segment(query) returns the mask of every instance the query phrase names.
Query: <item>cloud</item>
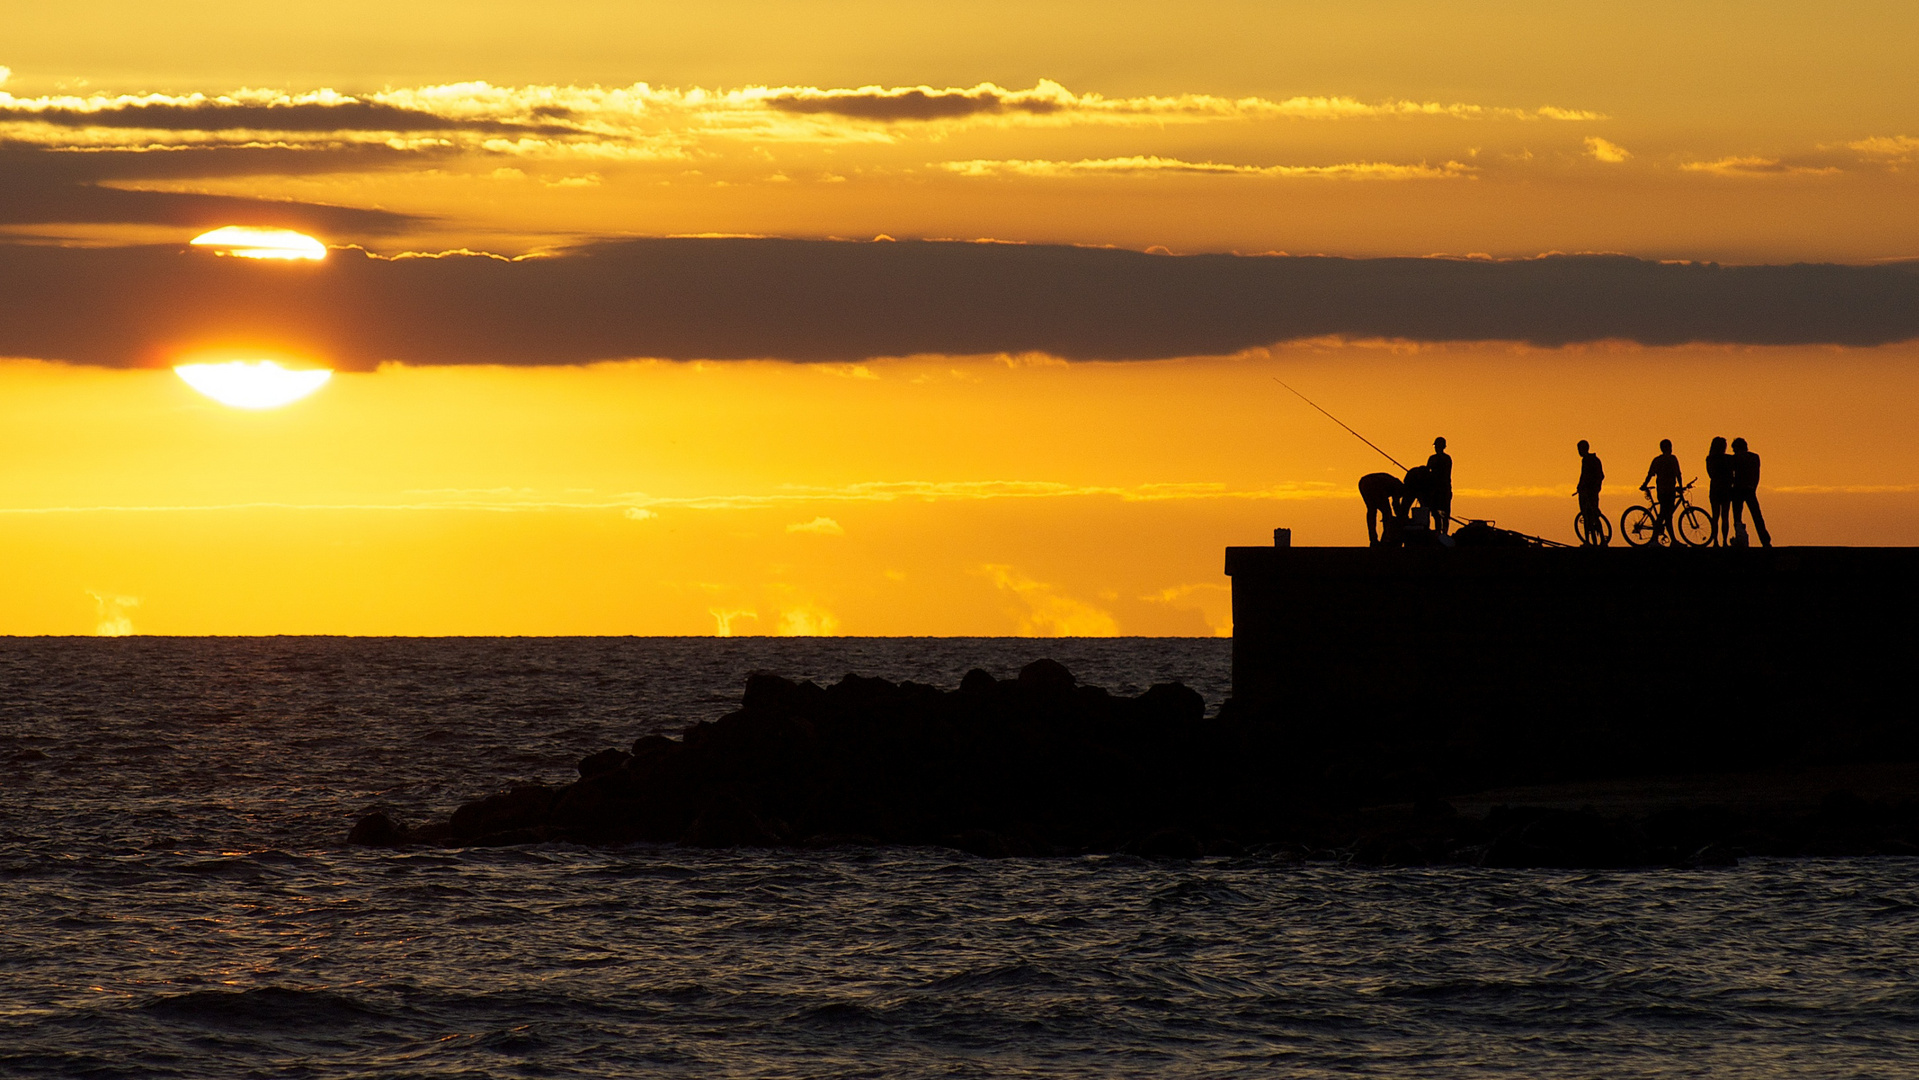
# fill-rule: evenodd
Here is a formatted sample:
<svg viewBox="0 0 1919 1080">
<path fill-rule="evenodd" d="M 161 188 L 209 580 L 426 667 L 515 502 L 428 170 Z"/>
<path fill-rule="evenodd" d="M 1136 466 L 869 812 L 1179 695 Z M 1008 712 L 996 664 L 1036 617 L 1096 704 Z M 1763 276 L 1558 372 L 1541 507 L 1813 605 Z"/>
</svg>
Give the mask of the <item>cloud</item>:
<svg viewBox="0 0 1919 1080">
<path fill-rule="evenodd" d="M 424 110 L 344 97 L 321 100 L 278 99 L 257 102 L 195 95 L 177 98 L 155 95 L 109 99 L 55 99 L 23 100 L 0 95 L 0 123 L 33 123 L 65 128 L 103 128 L 151 131 L 282 133 L 337 133 L 344 132 L 399 133 L 459 131 L 565 134 L 577 130 L 571 126 L 437 115 Z"/>
<path fill-rule="evenodd" d="M 906 88 L 815 89 L 783 90 L 765 99 L 768 106 L 778 111 L 807 114 L 824 113 L 866 120 L 892 121 L 911 120 L 921 121 L 1013 112 L 1047 116 L 1074 105 L 1075 97 L 1056 84 L 1045 83 L 1031 91 L 1006 91 L 988 82 L 969 89 L 948 88 L 940 91 L 926 86 Z"/>
<path fill-rule="evenodd" d="M 94 636 L 117 637 L 134 635 L 135 631 L 126 609 L 140 605 L 139 597 L 100 593 L 87 589 L 87 593 L 95 602 L 97 617 Z"/>
<path fill-rule="evenodd" d="M 1587 154 L 1602 163 L 1621 163 L 1633 156 L 1626 149 L 1601 137 L 1589 136 L 1584 139 Z"/>
<path fill-rule="evenodd" d="M 1546 346 L 1614 339 L 1653 345 L 1694 343 L 1873 345 L 1919 337 L 1919 270 L 1909 264 L 1752 266 L 1664 263 L 1611 255 L 1486 259 L 1161 255 L 1105 248 L 919 241 L 880 243 L 760 239 L 655 239 L 593 243 L 557 257 L 510 260 L 480 255 L 386 259 L 338 249 L 323 263 L 270 267 L 164 245 L 102 249 L 0 244 L 0 355 L 119 367 L 169 365 L 187 350 L 248 347 L 312 356 L 344 370 L 369 370 L 381 363 L 555 365 L 630 358 L 847 362 L 912 355 L 1045 355 L 1070 360 L 1123 360 L 1234 354 L 1287 341 L 1320 337 L 1422 341 L 1508 340 Z"/>
<path fill-rule="evenodd" d="M 1539 118 L 1561 121 L 1595 121 L 1609 119 L 1605 114 L 1586 110 L 1576 110 L 1559 108 L 1551 106 L 1543 106 L 1534 111 Z"/>
<path fill-rule="evenodd" d="M 731 89 L 549 85 L 497 86 L 480 81 L 383 90 L 358 96 L 323 89 L 300 93 L 245 88 L 224 93 L 16 96 L 0 91 L 0 137 L 47 146 L 131 149 L 272 139 L 292 146 L 359 141 L 454 146 L 477 152 L 541 156 L 686 158 L 695 146 L 713 140 L 891 142 L 909 130 L 950 125 L 1155 125 L 1290 120 L 1416 119 L 1589 121 L 1604 118 L 1590 111 L 1547 106 L 1535 108 L 1389 99 L 1369 102 L 1346 96 L 1230 97 L 1194 93 L 1121 97 L 1076 92 L 1043 79 L 1028 89 L 1008 89 L 989 82 L 965 88 L 920 86 L 838 88 L 754 85 Z"/>
<path fill-rule="evenodd" d="M 893 87 L 868 86 L 856 89 L 752 88 L 742 93 L 748 101 L 755 98 L 777 111 L 800 114 L 827 114 L 851 119 L 886 123 L 948 121 L 984 117 L 1030 117 L 1086 121 L 1154 121 L 1284 118 L 1325 120 L 1418 117 L 1590 120 L 1603 118 L 1588 111 L 1544 107 L 1534 110 L 1466 104 L 1393 100 L 1366 102 L 1343 96 L 1299 96 L 1276 100 L 1257 97 L 1231 98 L 1202 94 L 1109 98 L 1096 93 L 1077 94 L 1050 80 L 1042 80 L 1029 90 L 1011 90 L 986 82 L 969 88 Z"/>
<path fill-rule="evenodd" d="M 267 510 L 338 512 L 425 512 L 530 513 L 596 511 L 617 512 L 628 520 L 649 521 L 660 516 L 654 507 L 702 511 L 751 511 L 826 503 L 960 502 L 1018 499 L 1110 498 L 1125 502 L 1212 500 L 1298 501 L 1349 497 L 1348 486 L 1320 482 L 1286 483 L 1263 488 L 1234 489 L 1217 482 L 1158 483 L 1137 485 L 1093 485 L 1014 480 L 935 481 L 908 480 L 831 485 L 787 485 L 770 492 L 655 497 L 636 492 L 601 501 L 560 500 L 532 494 L 474 491 L 409 492 L 442 496 L 434 500 L 404 502 L 328 503 L 265 502 L 131 505 L 127 504 L 65 505 L 0 508 L 0 514 L 30 516 L 123 513 L 198 513 Z M 1461 494 L 1505 494 L 1510 492 L 1475 493 L 1462 490 Z M 802 532 L 811 522 L 792 528 Z"/>
<path fill-rule="evenodd" d="M 754 610 L 736 609 L 712 608 L 708 612 L 716 621 L 715 637 L 730 637 L 735 636 L 734 622 L 745 619 L 758 620 L 758 615 Z"/>
<path fill-rule="evenodd" d="M 1127 485 L 1085 485 L 1050 481 L 1002 480 L 930 481 L 907 480 L 862 482 L 842 485 L 787 485 L 774 492 L 724 494 L 654 498 L 643 493 L 628 493 L 622 499 L 647 505 L 700 510 L 745 510 L 824 502 L 965 502 L 1014 499 L 1115 498 L 1125 502 L 1153 502 L 1224 499 L 1290 501 L 1345 497 L 1351 493 L 1344 486 L 1317 482 L 1291 482 L 1258 489 L 1232 489 L 1221 483 L 1208 481 Z M 816 522 L 788 526 L 788 531 L 811 531 Z"/>
<path fill-rule="evenodd" d="M 838 633 L 840 625 L 839 619 L 830 612 L 816 605 L 806 604 L 794 608 L 786 609 L 781 612 L 778 629 L 778 636 L 831 636 Z"/>
<path fill-rule="evenodd" d="M 765 161 L 777 147 L 886 145 L 944 139 L 954 126 L 1126 126 L 1155 130 L 1171 125 L 1403 120 L 1516 121 L 1595 119 L 1588 111 L 1403 100 L 1364 101 L 1349 96 L 1237 97 L 1190 93 L 1120 97 L 1075 92 L 1048 79 L 1029 88 L 898 86 L 849 88 L 751 85 L 732 89 L 550 85 L 498 86 L 480 81 L 394 88 L 358 95 L 323 89 L 300 92 L 243 88 L 223 92 L 17 95 L 0 90 L 0 224 L 275 224 L 364 237 L 383 235 L 429 219 L 404 214 L 165 191 L 126 191 L 145 180 L 330 174 L 462 166 L 480 175 L 549 170 L 548 185 L 578 187 L 601 183 L 601 167 L 650 164 L 683 171 L 737 168 L 747 154 L 757 180 L 790 178 Z M 1452 161 L 1440 167 L 1360 161 L 1325 165 L 1244 166 L 1149 157 L 1053 161 L 986 159 L 932 166 L 971 175 L 1134 174 L 1170 171 L 1296 177 L 1404 178 L 1455 175 L 1471 170 Z M 819 183 L 846 179 L 835 171 L 809 177 Z M 741 182 L 734 176 L 701 182 Z"/>
<path fill-rule="evenodd" d="M 1036 581 L 1006 565 L 988 564 L 980 569 L 1001 590 L 1011 593 L 1025 609 L 1018 617 L 1018 635 L 1044 637 L 1111 637 L 1119 634 L 1117 621 L 1106 611 L 1078 599 L 1062 594 L 1052 585 Z"/>
<path fill-rule="evenodd" d="M 820 516 L 806 522 L 786 525 L 787 533 L 803 533 L 832 536 L 845 536 L 845 530 L 837 521 L 829 517 Z"/>
<path fill-rule="evenodd" d="M 145 151 L 63 151 L 0 141 L 0 225 L 112 223 L 176 226 L 196 230 L 231 224 L 281 226 L 326 234 L 387 235 L 431 219 L 422 216 L 382 210 L 199 193 L 143 190 L 108 184 L 161 179 L 388 169 L 407 162 L 417 166 L 431 160 L 431 155 L 407 155 L 384 146 L 357 146 L 318 151 L 279 147 L 216 147 Z"/>
<path fill-rule="evenodd" d="M 1914 156 L 1919 154 L 1919 138 L 1902 135 L 1889 137 L 1873 137 L 1846 143 L 1847 147 L 1861 154 L 1872 157 L 1902 161 L 1910 160 Z"/>
<path fill-rule="evenodd" d="M 1164 604 L 1177 610 L 1193 610 L 1203 619 L 1215 637 L 1232 638 L 1231 586 L 1212 583 L 1198 583 L 1172 586 L 1139 597 L 1143 602 Z"/>
<path fill-rule="evenodd" d="M 1177 173 L 1210 174 L 1287 178 L 1397 179 L 1453 178 L 1468 175 L 1474 170 L 1453 160 L 1440 167 L 1371 162 L 1357 162 L 1318 166 L 1259 166 L 1187 161 L 1155 156 L 1133 156 L 1129 157 L 1070 161 L 1032 160 L 977 160 L 945 162 L 939 167 L 968 177 L 1015 175 L 1033 177 L 1054 177 L 1076 175 L 1129 175 Z"/>
<path fill-rule="evenodd" d="M 1794 175 L 1832 175 L 1843 171 L 1834 166 L 1793 165 L 1779 160 L 1754 156 L 1730 156 L 1707 162 L 1688 162 L 1680 166 L 1682 171 L 1697 172 L 1730 177 L 1770 177 Z"/>
</svg>

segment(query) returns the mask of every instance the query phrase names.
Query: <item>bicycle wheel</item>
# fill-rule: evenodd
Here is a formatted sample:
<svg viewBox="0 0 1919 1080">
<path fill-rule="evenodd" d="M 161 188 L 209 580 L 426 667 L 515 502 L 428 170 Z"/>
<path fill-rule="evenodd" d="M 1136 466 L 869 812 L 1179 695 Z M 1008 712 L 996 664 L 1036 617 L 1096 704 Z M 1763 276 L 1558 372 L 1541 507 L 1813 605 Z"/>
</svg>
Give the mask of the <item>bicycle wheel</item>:
<svg viewBox="0 0 1919 1080">
<path fill-rule="evenodd" d="M 1701 547 L 1710 546 L 1712 541 L 1712 527 L 1709 513 L 1696 506 L 1689 506 L 1677 516 L 1676 531 L 1679 538 L 1685 545 L 1692 547 Z"/>
<path fill-rule="evenodd" d="M 1657 517 L 1651 509 L 1645 506 L 1633 506 L 1624 511 L 1620 518 L 1620 533 L 1630 547 L 1641 547 L 1649 545 L 1664 545 L 1667 541 L 1666 535 L 1658 526 Z"/>
<path fill-rule="evenodd" d="M 1587 519 L 1583 510 L 1575 514 L 1574 527 L 1575 535 L 1581 546 L 1608 546 L 1612 537 L 1613 531 L 1610 521 L 1601 513 L 1592 518 L 1594 535 L 1589 537 L 1587 527 Z"/>
</svg>

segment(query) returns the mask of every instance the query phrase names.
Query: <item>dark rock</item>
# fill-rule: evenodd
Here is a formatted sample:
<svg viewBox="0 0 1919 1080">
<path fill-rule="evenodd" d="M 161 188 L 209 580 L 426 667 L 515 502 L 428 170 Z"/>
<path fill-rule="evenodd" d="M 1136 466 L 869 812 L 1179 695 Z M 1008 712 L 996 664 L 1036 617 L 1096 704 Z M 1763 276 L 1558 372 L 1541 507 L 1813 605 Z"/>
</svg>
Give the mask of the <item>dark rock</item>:
<svg viewBox="0 0 1919 1080">
<path fill-rule="evenodd" d="M 407 831 L 383 812 L 374 812 L 364 816 L 355 823 L 348 835 L 348 844 L 355 846 L 378 847 L 398 847 L 408 842 Z"/>
<path fill-rule="evenodd" d="M 1486 867 L 1517 868 L 1603 869 L 1643 865 L 1647 862 L 1634 838 L 1621 822 L 1607 819 L 1591 811 L 1524 810 L 1507 812 L 1503 817 L 1514 820 L 1502 830 L 1486 853 L 1483 863 Z"/>
<path fill-rule="evenodd" d="M 1176 725 L 1198 724 L 1204 717 L 1205 701 L 1198 692 L 1176 681 L 1171 683 L 1154 684 L 1138 700 L 1139 710 L 1155 722 Z"/>
<path fill-rule="evenodd" d="M 48 755 L 36 749 L 26 749 L 15 753 L 8 758 L 8 762 L 15 765 L 39 762 L 49 760 Z"/>
<path fill-rule="evenodd" d="M 990 673 L 978 668 L 973 668 L 968 671 L 962 679 L 959 688 L 960 692 L 964 694 L 980 694 L 992 692 L 997 685 L 997 681 Z"/>
<path fill-rule="evenodd" d="M 876 837 L 860 834 L 845 834 L 823 833 L 807 836 L 801 843 L 802 847 L 810 849 L 821 849 L 845 847 L 856 847 L 867 848 L 883 846 L 883 842 Z"/>
<path fill-rule="evenodd" d="M 463 840 L 477 840 L 491 835 L 538 827 L 545 824 L 546 818 L 555 801 L 556 791 L 543 785 L 523 785 L 505 792 L 462 805 L 453 814 L 449 824 L 451 836 Z"/>
<path fill-rule="evenodd" d="M 682 741 L 655 734 L 641 737 L 635 740 L 629 751 L 630 756 L 629 769 L 636 772 L 643 772 L 676 756 L 685 747 Z"/>
<path fill-rule="evenodd" d="M 1031 690 L 1051 694 L 1063 694 L 1071 691 L 1078 681 L 1065 666 L 1053 660 L 1043 658 L 1034 661 L 1022 668 L 1018 676 L 1018 684 Z"/>
<path fill-rule="evenodd" d="M 1738 857 L 1733 851 L 1716 844 L 1709 844 L 1694 852 L 1684 862 L 1685 866 L 1697 868 L 1704 867 L 1734 867 L 1738 865 Z"/>
<path fill-rule="evenodd" d="M 802 709 L 824 692 L 811 680 L 797 683 L 771 673 L 756 673 L 749 676 L 742 698 L 742 707 L 749 709 Z"/>
<path fill-rule="evenodd" d="M 1514 732 L 1466 710 L 1438 717 L 1430 709 L 1281 716 L 1229 702 L 1208 720 L 1200 694 L 1174 681 L 1129 698 L 1082 685 L 1058 662 L 1042 659 L 1009 681 L 971 670 L 956 691 L 848 674 L 828 688 L 761 673 L 750 678 L 739 708 L 670 737 L 655 734 L 581 760 L 578 780 L 559 789 L 528 784 L 463 805 L 447 820 L 412 831 L 371 814 L 349 836 L 355 844 L 670 843 L 704 846 L 937 844 L 992 857 L 1126 851 L 1153 858 L 1189 858 L 1251 849 L 1369 865 L 1478 864 L 1495 867 L 1723 866 L 1743 855 L 1868 854 L 1919 851 L 1919 804 L 1885 805 L 1835 793 L 1813 813 L 1787 808 L 1767 814 L 1688 805 L 1641 817 L 1499 806 L 1483 819 L 1459 813 L 1447 798 L 1519 777 L 1538 784 L 1548 768 L 1650 770 L 1634 741 L 1611 729 L 1532 724 L 1538 759 L 1503 752 Z"/>
<path fill-rule="evenodd" d="M 1203 845 L 1191 834 L 1182 829 L 1172 828 L 1162 828 L 1149 833 L 1139 839 L 1130 849 L 1131 853 L 1148 858 L 1191 860 L 1201 857 L 1205 852 Z"/>
<path fill-rule="evenodd" d="M 986 858 L 1006 858 L 1012 854 L 1012 849 L 1005 838 L 994 832 L 984 829 L 968 829 L 947 839 L 947 845 L 955 849 Z"/>
<path fill-rule="evenodd" d="M 702 847 L 764 847 L 777 845 L 782 840 L 759 816 L 738 799 L 723 794 L 713 799 L 694 821 L 681 841 L 685 846 Z"/>
<path fill-rule="evenodd" d="M 632 759 L 632 754 L 615 749 L 607 749 L 587 756 L 579 762 L 578 769 L 581 779 L 589 779 L 604 773 L 609 773 L 626 767 Z"/>
</svg>

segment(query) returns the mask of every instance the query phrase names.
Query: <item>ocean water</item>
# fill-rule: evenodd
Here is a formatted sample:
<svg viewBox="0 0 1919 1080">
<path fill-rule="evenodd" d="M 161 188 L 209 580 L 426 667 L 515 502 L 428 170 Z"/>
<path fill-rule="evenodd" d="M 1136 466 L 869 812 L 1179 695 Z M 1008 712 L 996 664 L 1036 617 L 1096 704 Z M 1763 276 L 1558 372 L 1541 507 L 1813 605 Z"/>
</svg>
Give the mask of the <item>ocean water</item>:
<svg viewBox="0 0 1919 1080">
<path fill-rule="evenodd" d="M 566 781 L 580 755 L 724 713 L 754 669 L 827 680 L 849 671 L 952 685 L 973 665 L 1007 676 L 1042 654 L 1119 693 L 1180 677 L 1216 704 L 1228 691 L 1228 642 L 1199 640 L 810 639 L 0 639 L 0 1076 L 950 1076 L 1893 1077 L 1919 1075 L 1919 860 L 1749 860 L 1734 869 L 1589 873 L 1367 868 L 1256 857 L 1163 863 L 1118 856 L 991 861 L 937 848 L 713 852 L 664 847 L 372 851 L 342 845 L 353 818 L 376 806 L 415 823 L 514 780 Z"/>
</svg>

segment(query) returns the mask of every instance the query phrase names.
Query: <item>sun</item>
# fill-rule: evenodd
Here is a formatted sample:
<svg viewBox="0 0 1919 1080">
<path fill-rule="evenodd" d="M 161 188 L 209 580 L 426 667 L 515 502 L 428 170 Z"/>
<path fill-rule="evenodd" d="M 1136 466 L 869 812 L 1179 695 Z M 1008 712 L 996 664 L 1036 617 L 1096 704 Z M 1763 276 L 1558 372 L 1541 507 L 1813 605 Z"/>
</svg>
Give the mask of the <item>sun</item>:
<svg viewBox="0 0 1919 1080">
<path fill-rule="evenodd" d="M 190 241 L 192 246 L 209 248 L 217 254 L 256 259 L 320 261 L 326 257 L 327 247 L 317 239 L 292 230 L 266 227 L 227 226 L 201 234 Z"/>
<path fill-rule="evenodd" d="M 274 408 L 290 404 L 312 394 L 329 381 L 332 371 L 325 369 L 289 370 L 270 360 L 252 362 L 194 363 L 175 366 L 174 372 L 196 391 L 215 401 L 232 407 L 257 410 Z"/>
</svg>

